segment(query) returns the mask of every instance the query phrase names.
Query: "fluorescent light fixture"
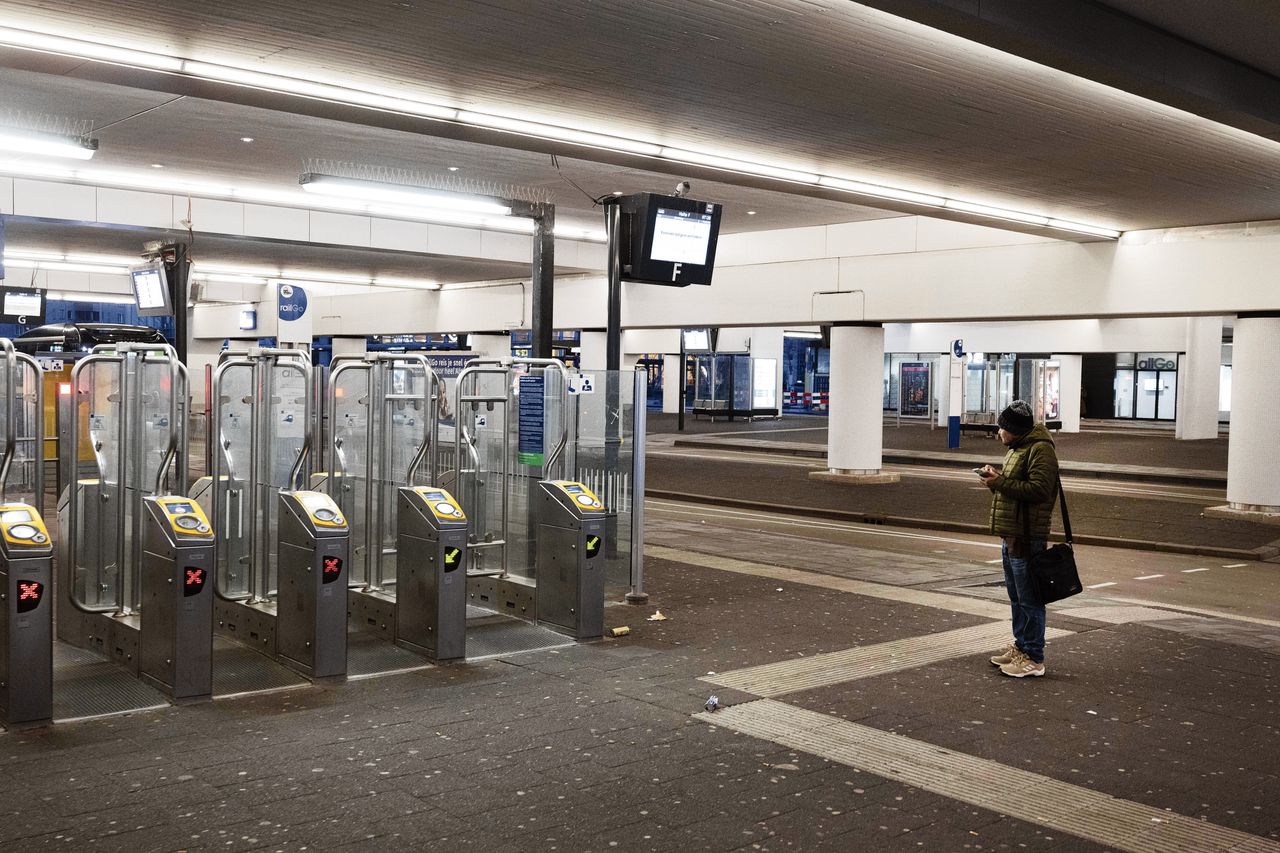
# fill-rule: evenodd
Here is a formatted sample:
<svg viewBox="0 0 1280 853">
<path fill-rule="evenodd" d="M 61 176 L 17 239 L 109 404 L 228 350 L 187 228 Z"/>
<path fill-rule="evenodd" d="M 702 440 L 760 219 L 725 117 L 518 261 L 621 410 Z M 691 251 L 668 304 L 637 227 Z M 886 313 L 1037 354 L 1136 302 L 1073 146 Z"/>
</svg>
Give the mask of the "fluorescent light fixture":
<svg viewBox="0 0 1280 853">
<path fill-rule="evenodd" d="M 193 270 L 191 274 L 192 279 L 212 282 L 257 285 L 265 285 L 269 279 L 265 277 L 258 277 L 250 275 L 204 272 Z"/>
<path fill-rule="evenodd" d="M 46 299 L 59 301 L 119 304 L 136 304 L 136 297 L 125 295 L 101 293 L 85 293 L 57 292 L 49 291 Z"/>
<path fill-rule="evenodd" d="M 434 280 L 416 279 L 409 279 L 378 277 L 372 283 L 377 286 L 408 289 L 440 290 L 441 285 Z"/>
<path fill-rule="evenodd" d="M 59 271 L 104 274 L 125 275 L 128 271 L 128 267 L 123 267 L 40 260 L 10 259 L 6 256 L 5 265 L 13 268 L 52 271 Z"/>
<path fill-rule="evenodd" d="M 1024 213 L 951 199 L 947 199 L 944 207 L 983 216 L 1037 225 L 1047 225 L 1049 217 Z"/>
<path fill-rule="evenodd" d="M 497 198 L 475 195 L 312 173 L 302 174 L 300 183 L 304 191 L 325 195 L 368 201 L 386 202 L 412 207 L 506 216 L 511 215 L 511 207 Z"/>
<path fill-rule="evenodd" d="M 824 176 L 819 182 L 821 186 L 837 189 L 861 195 L 909 202 L 915 204 L 940 207 L 947 201 L 944 197 L 886 187 L 868 183 Z"/>
<path fill-rule="evenodd" d="M 7 128 L 0 128 L 0 151 L 83 160 L 91 159 L 97 151 L 98 145 L 97 140 L 81 138 L 72 136 Z"/>
<path fill-rule="evenodd" d="M 744 161 L 670 147 L 663 147 L 660 154 L 663 158 L 682 162 L 709 166 L 715 168 L 748 174 L 772 177 L 794 182 L 809 184 L 818 184 L 821 177 L 816 174 Z"/>
<path fill-rule="evenodd" d="M 458 113 L 456 109 L 344 85 L 331 84 L 205 62 L 187 60 L 181 62 L 181 70 L 187 74 L 208 79 L 272 91 L 276 91 L 300 96 L 446 120 L 456 120 Z"/>
<path fill-rule="evenodd" d="M 1122 232 L 1118 230 L 1054 219 L 1049 219 L 1047 223 L 1048 227 L 1075 232 L 1115 239 L 1119 238 Z"/>
<path fill-rule="evenodd" d="M 784 337 L 788 337 L 802 339 L 813 339 L 820 340 L 822 336 L 821 332 L 811 331 L 786 330 L 784 333 Z"/>
<path fill-rule="evenodd" d="M 607 242 L 607 233 L 602 229 L 595 229 L 583 227 L 565 226 L 556 226 L 554 234 L 557 238 L 597 242 Z"/>
<path fill-rule="evenodd" d="M 0 44 L 12 47 L 81 58 L 94 59 L 112 63 L 164 71 L 177 72 L 182 70 L 183 59 L 142 51 L 6 27 L 0 27 Z"/>
<path fill-rule="evenodd" d="M 553 125 L 468 111 L 458 111 L 456 117 L 458 121 L 483 127 L 584 145 L 656 157 L 662 154 L 662 146 L 611 135 L 560 127 Z"/>
</svg>

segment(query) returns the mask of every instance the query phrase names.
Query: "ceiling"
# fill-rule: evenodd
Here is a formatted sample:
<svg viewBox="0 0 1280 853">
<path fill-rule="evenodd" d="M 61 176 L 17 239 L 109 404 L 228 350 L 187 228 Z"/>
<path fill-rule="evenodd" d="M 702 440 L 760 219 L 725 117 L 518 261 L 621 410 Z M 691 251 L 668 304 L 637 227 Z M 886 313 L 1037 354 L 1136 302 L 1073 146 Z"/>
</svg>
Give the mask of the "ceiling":
<svg viewBox="0 0 1280 853">
<path fill-rule="evenodd" d="M 934 27 L 883 11 L 893 0 L 744 0 L 692 3 L 682 0 L 566 0 L 548 5 L 516 0 L 440 4 L 429 0 L 223 0 L 214 4 L 189 0 L 0 0 L 0 23 L 403 94 L 445 104 L 678 146 L 1128 230 L 1280 218 L 1280 142 L 1118 89 L 1113 74 L 1106 85 L 946 31 L 946 16 L 967 5 L 949 0 L 914 0 L 942 10 Z M 141 169 L 158 162 L 166 172 L 292 187 L 305 159 L 322 158 L 436 173 L 455 165 L 466 180 L 524 185 L 553 192 L 561 222 L 600 222 L 588 198 L 556 173 L 546 153 L 490 144 L 340 121 L 318 115 L 315 104 L 271 110 L 250 106 L 255 95 L 238 87 L 174 101 L 182 83 L 171 74 L 139 78 L 138 89 L 110 84 L 101 64 L 0 49 L 0 65 L 44 71 L 0 70 L 0 107 L 93 119 L 102 145 L 94 167 Z M 1206 4 L 1189 0 L 1057 0 L 1055 11 L 1113 9 L 1151 26 L 1152 39 L 1191 40 L 1262 72 L 1275 71 L 1280 15 L 1268 0 Z M 760 181 L 710 180 L 693 168 L 697 196 L 725 203 L 727 232 L 895 216 L 889 211 L 815 197 L 808 188 L 759 189 Z M 562 146 L 561 170 L 589 194 L 670 188 L 681 167 Z M 1280 94 L 1280 82 L 1265 78 L 1259 97 Z M 981 8 L 1000 12 L 1001 0 L 988 0 Z"/>
</svg>

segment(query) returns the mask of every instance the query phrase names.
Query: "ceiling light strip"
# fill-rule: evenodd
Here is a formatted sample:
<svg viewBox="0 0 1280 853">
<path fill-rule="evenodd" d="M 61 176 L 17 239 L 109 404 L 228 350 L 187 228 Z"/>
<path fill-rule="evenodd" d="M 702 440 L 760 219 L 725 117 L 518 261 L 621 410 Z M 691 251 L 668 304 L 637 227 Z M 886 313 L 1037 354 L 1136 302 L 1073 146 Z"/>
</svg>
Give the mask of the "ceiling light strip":
<svg viewBox="0 0 1280 853">
<path fill-rule="evenodd" d="M 928 194 L 887 187 L 668 146 L 661 146 L 622 137 L 454 108 L 408 98 L 384 94 L 354 86 L 331 84 L 288 76 L 175 57 L 9 27 L 0 27 L 0 45 L 15 47 L 192 76 L 237 85 L 483 127 L 704 166 L 744 175 L 769 177 L 800 184 L 825 186 L 872 198 L 894 200 L 1113 239 L 1120 237 L 1119 230 L 992 207 Z"/>
</svg>

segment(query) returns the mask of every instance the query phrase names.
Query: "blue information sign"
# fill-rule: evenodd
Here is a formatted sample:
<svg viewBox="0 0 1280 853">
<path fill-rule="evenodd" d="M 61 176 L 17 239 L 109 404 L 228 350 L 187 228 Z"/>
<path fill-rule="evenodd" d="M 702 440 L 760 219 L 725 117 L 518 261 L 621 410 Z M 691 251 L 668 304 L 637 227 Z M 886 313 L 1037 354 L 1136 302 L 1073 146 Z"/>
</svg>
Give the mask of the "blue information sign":
<svg viewBox="0 0 1280 853">
<path fill-rule="evenodd" d="M 528 465 L 542 465 L 544 461 L 544 434 L 545 420 L 544 377 L 540 376 L 520 376 L 518 384 L 518 463 Z"/>
</svg>

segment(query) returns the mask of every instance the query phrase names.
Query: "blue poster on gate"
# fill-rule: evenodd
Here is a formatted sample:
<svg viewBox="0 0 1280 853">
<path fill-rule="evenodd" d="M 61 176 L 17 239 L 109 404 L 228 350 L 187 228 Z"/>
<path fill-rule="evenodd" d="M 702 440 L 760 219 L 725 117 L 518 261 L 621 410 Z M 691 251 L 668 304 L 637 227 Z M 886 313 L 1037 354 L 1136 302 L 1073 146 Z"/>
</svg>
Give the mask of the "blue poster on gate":
<svg viewBox="0 0 1280 853">
<path fill-rule="evenodd" d="M 544 376 L 520 376 L 518 383 L 518 446 L 517 459 L 520 464 L 531 465 L 542 465 L 544 461 L 544 431 L 545 421 Z"/>
</svg>

